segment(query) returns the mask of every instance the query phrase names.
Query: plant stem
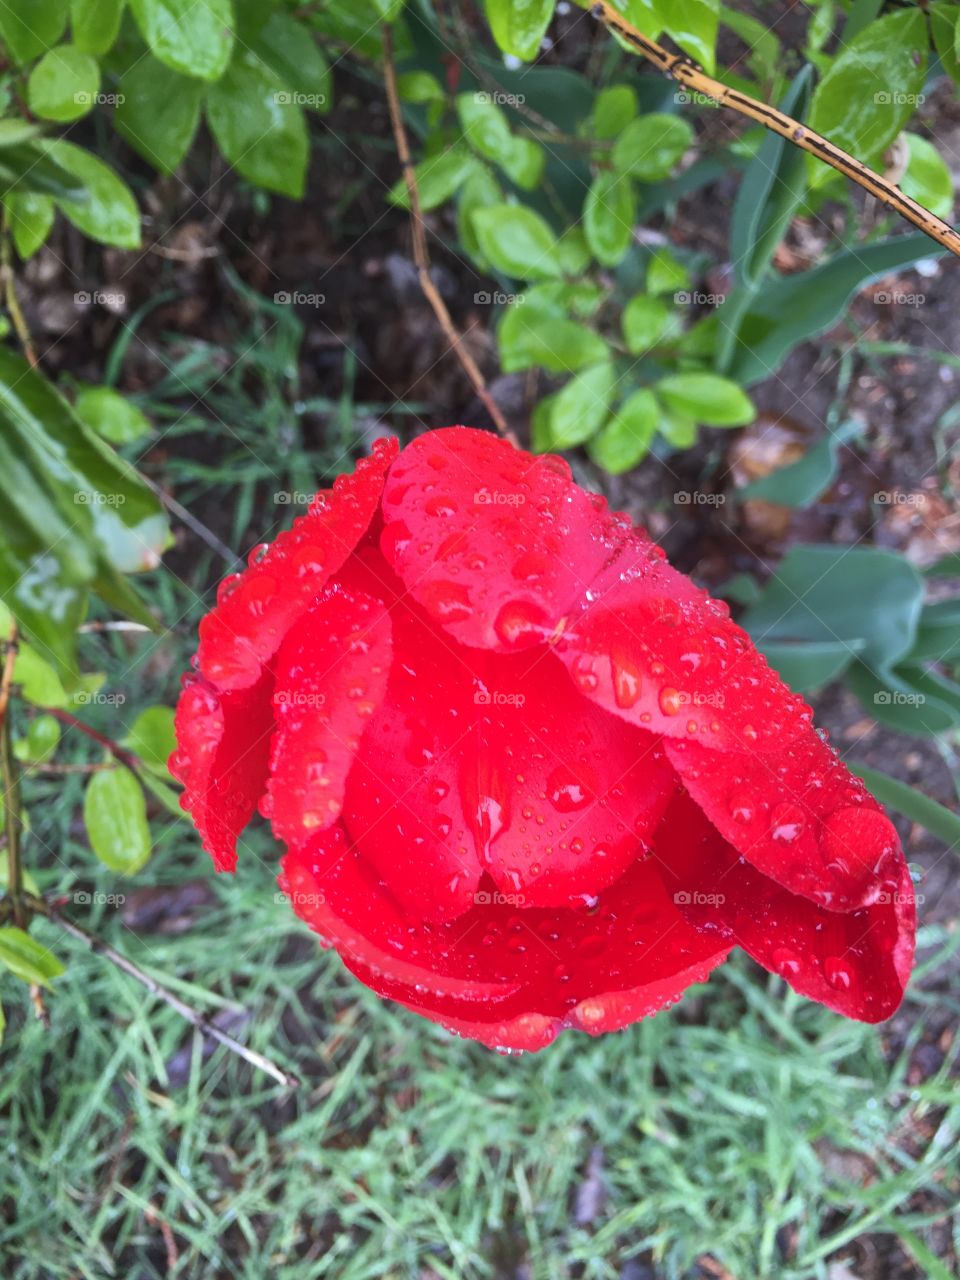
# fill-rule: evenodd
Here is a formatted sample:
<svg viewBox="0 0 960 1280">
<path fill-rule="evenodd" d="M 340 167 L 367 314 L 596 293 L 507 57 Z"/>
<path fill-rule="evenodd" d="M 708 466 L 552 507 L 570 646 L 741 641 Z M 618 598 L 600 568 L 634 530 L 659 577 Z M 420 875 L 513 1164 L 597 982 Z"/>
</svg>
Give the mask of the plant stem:
<svg viewBox="0 0 960 1280">
<path fill-rule="evenodd" d="M 20 777 L 17 762 L 13 754 L 10 729 L 9 708 L 14 669 L 18 647 L 18 632 L 15 622 L 3 647 L 3 665 L 0 677 L 0 778 L 2 790 L 7 857 L 7 897 L 12 908 L 14 924 L 22 928 L 25 922 L 22 893 Z"/>
<path fill-rule="evenodd" d="M 39 365 L 27 323 L 20 307 L 16 292 L 11 257 L 11 241 L 9 223 L 9 211 L 4 208 L 0 233 L 0 273 L 3 277 L 4 299 L 20 344 L 29 363 L 34 369 Z"/>
</svg>

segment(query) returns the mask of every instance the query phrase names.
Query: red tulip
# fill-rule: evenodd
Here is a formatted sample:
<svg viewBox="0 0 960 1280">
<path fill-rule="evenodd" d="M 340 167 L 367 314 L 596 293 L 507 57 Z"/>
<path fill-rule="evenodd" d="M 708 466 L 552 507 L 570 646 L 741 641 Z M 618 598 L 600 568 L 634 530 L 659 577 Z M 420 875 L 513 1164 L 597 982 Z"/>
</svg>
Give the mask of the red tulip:
<svg viewBox="0 0 960 1280">
<path fill-rule="evenodd" d="M 197 670 L 185 678 L 171 768 L 185 785 L 184 801 L 218 869 L 234 869 L 236 841 L 257 807 L 287 847 L 279 880 L 295 910 L 370 988 L 460 1033 L 499 1048 L 541 1049 L 565 1026 L 596 1033 L 618 1029 L 677 1000 L 738 946 L 798 991 L 850 1017 L 879 1022 L 897 1009 L 911 968 L 916 918 L 911 885 L 894 826 L 811 723 L 812 711 L 784 685 L 727 611 L 667 563 L 660 549 L 597 496 L 578 488 L 561 458 L 526 454 L 487 433 L 458 427 L 426 433 L 400 453 L 390 440 L 314 500 L 307 514 L 222 585 L 216 608 L 201 622 Z"/>
</svg>

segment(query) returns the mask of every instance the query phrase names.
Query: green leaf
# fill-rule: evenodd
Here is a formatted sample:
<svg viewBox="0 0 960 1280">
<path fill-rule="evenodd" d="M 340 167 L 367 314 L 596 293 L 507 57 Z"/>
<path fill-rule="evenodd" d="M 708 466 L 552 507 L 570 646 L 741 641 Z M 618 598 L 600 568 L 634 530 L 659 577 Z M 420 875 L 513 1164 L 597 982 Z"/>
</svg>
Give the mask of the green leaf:
<svg viewBox="0 0 960 1280">
<path fill-rule="evenodd" d="M 163 706 L 147 707 L 139 714 L 122 744 L 135 754 L 146 764 L 165 773 L 167 769 L 167 760 L 176 747 L 173 709 Z"/>
<path fill-rule="evenodd" d="M 473 224 L 473 214 L 478 210 L 503 203 L 503 191 L 491 169 L 469 157 L 470 171 L 461 188 L 457 204 L 457 224 L 459 239 L 466 252 L 475 263 L 486 271 L 490 266 L 481 251 Z"/>
<path fill-rule="evenodd" d="M 639 109 L 636 91 L 630 84 L 616 84 L 600 91 L 597 95 L 593 109 L 591 121 L 591 132 L 597 140 L 610 140 L 617 137 L 636 117 Z"/>
<path fill-rule="evenodd" d="M 618 408 L 597 436 L 590 441 L 589 452 L 592 459 L 612 474 L 619 474 L 635 467 L 648 452 L 659 421 L 659 406 L 655 395 L 648 389 L 641 389 L 631 394 Z"/>
<path fill-rule="evenodd" d="M 903 137 L 907 140 L 909 155 L 908 167 L 900 182 L 901 190 L 941 218 L 949 219 L 952 214 L 955 198 L 953 182 L 949 168 L 938 150 L 929 140 L 910 132 L 904 132 Z"/>
<path fill-rule="evenodd" d="M 302 109 L 292 99 L 291 92 L 278 88 L 276 74 L 252 53 L 245 51 L 235 58 L 222 78 L 208 89 L 206 111 L 211 130 L 225 157 L 241 175 L 260 187 L 299 199 L 304 195 L 308 152 L 308 136 Z"/>
<path fill-rule="evenodd" d="M 62 45 L 47 52 L 34 67 L 28 80 L 27 95 L 30 108 L 38 117 L 62 123 L 78 119 L 92 109 L 100 87 L 100 70 L 95 59 L 71 45 Z"/>
<path fill-rule="evenodd" d="M 960 688 L 950 682 L 941 682 L 916 669 L 904 667 L 874 667 L 854 662 L 845 681 L 874 719 L 897 731 L 923 736 L 931 736 L 960 727 Z"/>
<path fill-rule="evenodd" d="M 698 436 L 698 424 L 695 418 L 662 402 L 660 406 L 661 411 L 657 429 L 659 434 L 675 449 L 691 448 L 696 444 Z"/>
<path fill-rule="evenodd" d="M 715 49 L 717 37 L 720 5 L 719 0 L 669 0 L 662 10 L 665 29 L 676 43 L 711 75 L 715 69 Z"/>
<path fill-rule="evenodd" d="M 155 57 L 175 71 L 206 81 L 217 81 L 227 68 L 233 47 L 233 10 L 230 0 L 130 0 L 130 7 L 143 36 Z"/>
<path fill-rule="evenodd" d="M 605 361 L 586 369 L 571 379 L 555 396 L 550 413 L 550 435 L 555 446 L 562 449 L 572 447 L 589 439 L 596 433 L 607 418 L 616 380 L 613 362 Z"/>
<path fill-rule="evenodd" d="M 835 432 L 830 432 L 801 458 L 750 483 L 739 490 L 738 497 L 742 500 L 758 499 L 793 508 L 805 506 L 815 501 L 829 488 L 836 476 L 838 467 L 837 456 L 841 447 L 861 431 L 860 425 L 852 420 L 842 424 Z"/>
<path fill-rule="evenodd" d="M 91 847 L 99 859 L 110 869 L 125 875 L 134 875 L 148 862 L 151 852 L 151 841 L 143 790 L 136 776 L 123 766 L 95 774 L 88 785 L 84 796 L 83 817 Z"/>
<path fill-rule="evenodd" d="M 810 127 L 867 164 L 879 158 L 916 109 L 926 73 L 928 39 L 924 14 L 916 8 L 888 14 L 875 20 L 846 45 L 819 84 L 813 96 L 809 118 Z M 812 187 L 819 190 L 835 177 L 833 169 L 810 156 L 807 166 Z"/>
<path fill-rule="evenodd" d="M 324 115 L 332 106 L 332 79 L 329 63 L 317 45 L 312 32 L 307 26 L 282 13 L 273 13 L 249 41 L 249 47 L 280 79 L 275 88 L 279 91 L 286 89 L 293 95 L 294 103 Z"/>
<path fill-rule="evenodd" d="M 70 0 L 71 24 L 74 42 L 79 50 L 100 57 L 112 48 L 118 35 L 126 0 Z"/>
<path fill-rule="evenodd" d="M 926 828 L 930 833 L 955 848 L 960 842 L 960 816 L 907 784 L 859 762 L 848 762 L 850 769 L 864 780 L 872 794 L 889 808 Z"/>
<path fill-rule="evenodd" d="M 634 355 L 642 354 L 658 344 L 669 333 L 673 337 L 679 328 L 674 311 L 661 299 L 642 293 L 636 295 L 629 301 L 622 314 L 622 330 L 628 351 Z"/>
<path fill-rule="evenodd" d="M 688 270 L 668 248 L 662 246 L 652 253 L 647 269 L 646 284 L 648 293 L 656 295 L 672 293 L 684 290 L 689 286 L 690 278 Z"/>
<path fill-rule="evenodd" d="M 760 601 L 749 609 L 740 621 L 765 651 L 767 642 L 860 642 L 857 651 L 865 662 L 878 670 L 896 664 L 912 647 L 922 606 L 924 590 L 922 577 L 903 557 L 877 548 L 805 545 L 790 550 L 766 586 Z"/>
<path fill-rule="evenodd" d="M 102 438 L 116 445 L 123 445 L 141 438 L 151 431 L 151 424 L 142 411 L 126 398 L 110 388 L 94 386 L 83 389 L 77 397 L 73 408 L 79 418 Z"/>
<path fill-rule="evenodd" d="M 687 372 L 668 376 L 656 384 L 656 393 L 671 410 L 692 417 L 700 424 L 719 427 L 743 426 L 753 421 L 756 416 L 756 410 L 750 398 L 736 383 L 711 373 Z"/>
<path fill-rule="evenodd" d="M 442 101 L 444 97 L 444 90 L 438 79 L 433 75 L 425 71 L 416 70 L 404 73 L 399 76 L 397 81 L 398 93 L 402 101 L 419 104 Z"/>
<path fill-rule="evenodd" d="M 130 190 L 114 171 L 90 152 L 63 140 L 52 140 L 44 144 L 50 156 L 83 185 L 87 197 L 83 200 L 58 199 L 57 204 L 67 219 L 91 239 L 122 248 L 135 249 L 140 247 L 140 221 L 138 208 Z"/>
<path fill-rule="evenodd" d="M 455 146 L 424 159 L 414 169 L 421 209 L 428 211 L 446 202 L 477 172 L 481 170 L 475 157 L 466 146 Z M 409 198 L 405 181 L 402 177 L 392 187 L 387 198 L 390 203 L 409 209 Z"/>
<path fill-rule="evenodd" d="M 64 688 L 57 670 L 30 645 L 21 641 L 14 671 L 15 683 L 20 689 L 23 699 L 35 705 L 63 708 L 67 706 L 70 700 Z"/>
<path fill-rule="evenodd" d="M 495 41 L 502 52 L 530 62 L 536 58 L 544 34 L 553 15 L 555 0 L 484 0 L 486 15 Z"/>
<path fill-rule="evenodd" d="M 170 815 L 181 821 L 189 821 L 185 812 L 180 805 L 180 793 L 161 779 L 155 774 L 149 771 L 143 771 L 142 782 L 144 789 L 158 801 Z"/>
<path fill-rule="evenodd" d="M 0 190 L 5 194 L 15 190 L 19 194 L 31 193 L 51 196 L 57 198 L 86 201 L 87 194 L 81 181 L 57 162 L 49 152 L 49 143 L 43 137 L 32 141 L 0 146 Z"/>
<path fill-rule="evenodd" d="M 14 191 L 7 194 L 4 199 L 14 243 L 19 256 L 25 260 L 33 256 L 46 240 L 52 227 L 55 215 L 55 206 L 50 196 L 40 194 Z"/>
<path fill-rule="evenodd" d="M 503 204 L 475 210 L 472 220 L 481 250 L 496 270 L 517 279 L 540 279 L 561 274 L 562 270 L 556 237 L 544 219 L 532 210 L 520 205 Z"/>
<path fill-rule="evenodd" d="M 590 248 L 582 228 L 573 224 L 563 233 L 558 242 L 558 251 L 564 274 L 571 276 L 579 276 L 586 270 L 589 265 L 591 258 Z"/>
<path fill-rule="evenodd" d="M 639 117 L 628 124 L 618 137 L 612 152 L 612 162 L 618 172 L 644 182 L 653 183 L 663 180 L 671 173 L 678 161 L 693 141 L 693 129 L 683 117 L 661 113 L 652 113 Z"/>
<path fill-rule="evenodd" d="M 57 44 L 66 28 L 68 13 L 68 0 L 28 0 L 28 3 L 6 0 L 0 6 L 0 34 L 16 62 L 22 65 L 31 61 Z"/>
<path fill-rule="evenodd" d="M 613 267 L 618 265 L 630 246 L 636 219 L 636 197 L 630 180 L 614 172 L 604 170 L 594 178 L 587 195 L 584 207 L 583 225 L 587 241 L 596 259 L 604 266 Z"/>
<path fill-rule="evenodd" d="M 935 0 L 928 10 L 935 47 L 945 71 L 956 83 L 960 84 L 960 6 L 951 0 Z"/>
<path fill-rule="evenodd" d="M 740 324 L 732 355 L 720 369 L 745 387 L 774 374 L 793 346 L 832 327 L 842 317 L 850 297 L 872 279 L 905 267 L 922 258 L 935 257 L 942 252 L 922 233 L 900 235 L 843 251 L 817 267 L 803 273 L 769 279 L 751 301 L 748 312 Z M 725 323 L 737 295 L 731 295 L 718 314 Z"/>
<path fill-rule="evenodd" d="M 511 180 L 523 190 L 533 190 L 538 186 L 545 170 L 546 154 L 542 146 L 532 139 L 519 136 L 513 136 L 503 155 L 499 159 L 500 166 Z"/>
<path fill-rule="evenodd" d="M 22 929 L 12 926 L 0 927 L 0 963 L 23 982 L 50 988 L 51 981 L 65 972 L 65 967 L 50 951 Z"/>
<path fill-rule="evenodd" d="M 43 763 L 51 758 L 55 752 L 61 737 L 60 723 L 54 716 L 47 714 L 38 716 L 29 722 L 26 738 L 15 744 L 15 753 L 21 761 L 37 764 Z"/>
<path fill-rule="evenodd" d="M 772 667 L 794 691 L 801 692 L 819 688 L 841 675 L 850 665 L 865 642 L 859 640 L 841 641 L 826 640 L 795 642 L 779 642 L 765 639 L 760 646 Z"/>
<path fill-rule="evenodd" d="M 504 314 L 498 329 L 498 344 L 502 366 L 505 372 L 516 372 L 533 367 L 540 367 L 552 373 L 573 372 L 608 358 L 609 349 L 603 339 L 594 331 L 570 319 L 531 295 L 511 305 Z"/>
<path fill-rule="evenodd" d="M 911 662 L 929 661 L 957 666 L 960 662 L 960 599 L 950 599 L 925 605 L 921 614 L 916 640 L 907 658 Z"/>
<path fill-rule="evenodd" d="M 512 136 L 506 117 L 500 107 L 494 103 L 490 94 L 483 92 L 466 92 L 458 95 L 456 99 L 457 114 L 467 142 L 475 150 L 487 159 L 497 162 L 512 142 Z"/>
<path fill-rule="evenodd" d="M 115 126 L 140 155 L 162 173 L 172 173 L 182 161 L 191 146 L 199 125 L 204 89 L 202 83 L 176 73 L 148 53 L 138 58 L 120 80 L 121 99 L 115 115 Z"/>
</svg>

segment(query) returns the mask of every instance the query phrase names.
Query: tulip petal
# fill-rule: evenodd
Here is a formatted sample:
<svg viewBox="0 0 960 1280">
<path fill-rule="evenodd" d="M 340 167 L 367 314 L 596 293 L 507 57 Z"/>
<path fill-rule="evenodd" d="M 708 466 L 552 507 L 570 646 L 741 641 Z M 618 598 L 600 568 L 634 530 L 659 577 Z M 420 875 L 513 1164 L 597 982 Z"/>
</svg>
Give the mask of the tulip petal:
<svg viewBox="0 0 960 1280">
<path fill-rule="evenodd" d="M 277 727 L 271 753 L 271 775 L 261 812 L 270 817 L 276 837 L 290 844 L 301 842 L 307 832 L 332 825 L 340 817 L 347 777 L 356 757 L 362 736 L 384 696 L 391 659 L 390 621 L 383 603 L 337 582 L 326 589 L 318 602 L 291 627 L 278 653 L 273 701 Z"/>
<path fill-rule="evenodd" d="M 396 439 L 377 440 L 371 455 L 359 461 L 353 474 L 338 476 L 331 490 L 316 494 L 307 514 L 296 521 L 290 530 L 280 533 L 269 547 L 256 549 L 256 557 L 241 575 L 222 584 L 217 606 L 200 622 L 199 666 L 210 682 L 222 689 L 242 689 L 252 686 L 294 622 L 314 602 L 330 578 L 341 568 L 371 524 L 380 500 L 386 473 L 397 454 Z"/>
<path fill-rule="evenodd" d="M 178 747 L 168 762 L 172 775 L 184 784 L 181 806 L 189 812 L 218 871 L 234 871 L 237 859 L 236 840 L 253 815 L 266 786 L 270 743 L 274 728 L 271 702 L 273 675 L 266 670 L 252 688 L 231 692 L 219 692 L 201 676 L 188 675 L 176 709 L 175 724 Z"/>
<path fill-rule="evenodd" d="M 849 1017 L 872 1023 L 889 1018 L 901 1002 L 913 962 L 915 906 L 909 873 L 902 857 L 890 886 L 869 906 L 844 912 L 827 910 L 791 892 L 740 859 L 688 797 L 681 797 L 670 807 L 658 833 L 656 847 L 664 878 L 687 922 L 740 946 L 766 969 L 783 977 L 795 991 Z"/>
</svg>

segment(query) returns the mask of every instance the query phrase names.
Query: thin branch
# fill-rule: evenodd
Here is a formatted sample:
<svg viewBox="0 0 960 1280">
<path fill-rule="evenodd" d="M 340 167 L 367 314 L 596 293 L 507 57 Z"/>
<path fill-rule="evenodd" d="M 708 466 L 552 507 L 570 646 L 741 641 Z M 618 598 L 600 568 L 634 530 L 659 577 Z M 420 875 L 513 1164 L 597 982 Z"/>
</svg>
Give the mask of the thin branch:
<svg viewBox="0 0 960 1280">
<path fill-rule="evenodd" d="M 709 76 L 685 54 L 672 54 L 624 19 L 607 0 L 599 0 L 590 10 L 607 28 L 618 35 L 666 76 L 762 125 L 826 163 L 861 187 L 887 208 L 899 214 L 947 250 L 960 257 L 960 233 L 921 204 L 904 193 L 897 184 L 886 179 L 859 160 L 795 119 L 766 104 L 724 84 Z"/>
<path fill-rule="evenodd" d="M 24 924 L 21 848 L 22 821 L 20 799 L 20 781 L 17 761 L 13 755 L 9 716 L 9 706 L 18 646 L 18 631 L 15 621 L 3 646 L 3 665 L 0 677 L 0 782 L 2 786 L 5 837 L 7 854 L 7 885 L 6 894 L 16 925 L 22 928 Z"/>
<path fill-rule="evenodd" d="M 282 1069 L 263 1055 L 243 1045 L 214 1024 L 207 1015 L 193 1008 L 122 954 L 100 939 L 87 931 L 63 914 L 59 907 L 48 901 L 26 894 L 26 903 L 33 912 L 43 915 L 96 954 L 100 955 L 141 984 L 153 995 L 167 1004 L 204 1036 L 209 1036 L 255 1068 L 266 1073 L 279 1083 L 290 1088 L 299 1087 L 300 1081 L 298 1077 Z"/>
<path fill-rule="evenodd" d="M 135 772 L 139 771 L 141 764 L 138 756 L 122 747 L 115 741 L 85 723 L 71 713 L 61 708 L 44 706 L 37 709 L 52 716 L 66 725 L 77 729 L 107 750 L 120 763 Z"/>
<path fill-rule="evenodd" d="M 38 360 L 33 345 L 31 336 L 16 293 L 11 256 L 11 236 L 9 222 L 9 211 L 4 209 L 2 223 L 0 230 L 0 272 L 3 278 L 4 299 L 20 344 L 29 363 L 35 369 L 38 365 Z"/>
<path fill-rule="evenodd" d="M 490 393 L 483 375 L 473 358 L 464 347 L 461 335 L 457 332 L 448 310 L 431 277 L 430 260 L 417 183 L 397 88 L 392 31 L 386 24 L 383 29 L 384 77 L 393 132 L 409 198 L 413 256 L 421 287 L 453 351 L 500 434 L 515 445 L 519 443 Z"/>
</svg>

